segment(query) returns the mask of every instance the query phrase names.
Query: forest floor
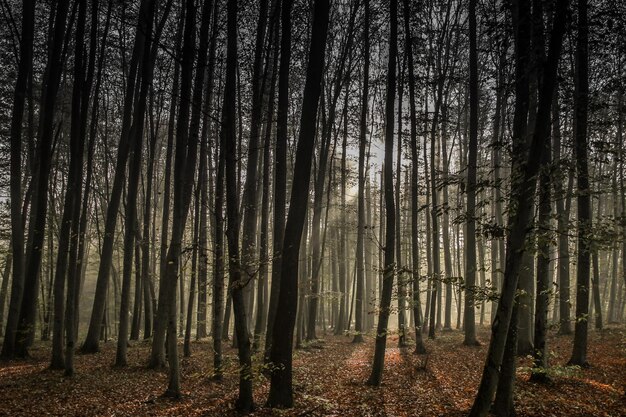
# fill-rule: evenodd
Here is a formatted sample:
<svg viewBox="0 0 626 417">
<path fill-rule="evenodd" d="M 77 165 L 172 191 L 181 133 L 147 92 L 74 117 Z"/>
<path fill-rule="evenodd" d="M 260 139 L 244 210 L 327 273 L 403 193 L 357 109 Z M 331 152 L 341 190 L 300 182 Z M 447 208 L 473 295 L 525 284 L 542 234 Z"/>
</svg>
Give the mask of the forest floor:
<svg viewBox="0 0 626 417">
<path fill-rule="evenodd" d="M 486 328 L 479 331 L 482 347 L 462 346 L 462 333 L 458 331 L 440 332 L 434 341 L 426 340 L 427 355 L 414 355 L 411 348 L 397 349 L 397 337 L 388 338 L 383 384 L 378 389 L 365 385 L 373 353 L 373 338 L 368 336 L 363 344 L 352 344 L 349 337 L 328 335 L 308 348 L 297 350 L 294 357 L 295 409 L 276 411 L 263 406 L 269 387 L 269 381 L 257 371 L 254 380 L 256 408 L 255 416 L 460 416 L 468 414 L 479 382 L 490 334 Z M 160 397 L 167 385 L 167 372 L 148 370 L 146 366 L 150 345 L 146 342 L 137 342 L 129 350 L 129 367 L 121 369 L 111 367 L 115 357 L 115 342 L 104 343 L 99 354 L 76 356 L 76 376 L 70 379 L 63 377 L 62 371 L 49 371 L 50 343 L 38 343 L 31 351 L 32 358 L 25 361 L 0 362 L 0 415 L 13 416 L 40 415 L 93 416 L 236 415 L 232 407 L 237 394 L 236 350 L 225 344 L 225 376 L 222 383 L 210 381 L 212 358 L 210 340 L 192 343 L 192 357 L 182 359 L 182 399 L 177 401 Z M 548 341 L 551 383 L 540 385 L 528 381 L 530 359 L 520 358 L 514 404 L 519 416 L 626 416 L 626 328 L 610 327 L 602 331 L 590 331 L 588 357 L 591 367 L 583 370 L 564 366 L 571 352 L 572 337 L 551 334 Z"/>
</svg>

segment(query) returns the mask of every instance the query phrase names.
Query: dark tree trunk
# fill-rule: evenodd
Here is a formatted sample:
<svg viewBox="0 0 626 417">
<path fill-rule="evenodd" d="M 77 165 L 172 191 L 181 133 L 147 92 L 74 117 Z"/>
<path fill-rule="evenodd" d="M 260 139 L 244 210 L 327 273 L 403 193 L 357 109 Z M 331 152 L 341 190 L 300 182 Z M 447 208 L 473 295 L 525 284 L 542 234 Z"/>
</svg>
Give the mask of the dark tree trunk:
<svg viewBox="0 0 626 417">
<path fill-rule="evenodd" d="M 564 195 L 563 179 L 563 175 L 557 175 L 553 180 L 556 203 L 557 228 L 558 236 L 558 254 L 557 279 L 559 290 L 558 296 L 559 312 L 559 334 L 571 334 L 570 311 L 570 302 L 569 298 L 570 290 L 568 233 L 569 213 L 565 206 L 565 200 L 570 198 Z M 552 111 L 553 115 L 553 148 L 554 162 L 560 166 L 567 166 L 561 157 L 560 103 L 558 91 L 555 91 L 555 100 Z"/>
<path fill-rule="evenodd" d="M 282 0 L 281 16 L 280 66 L 278 76 L 277 127 L 276 143 L 274 159 L 274 204 L 273 229 L 272 269 L 270 295 L 267 324 L 264 360 L 267 364 L 270 357 L 272 343 L 274 339 L 273 332 L 281 285 L 280 281 L 281 277 L 282 253 L 285 224 L 286 200 L 287 165 L 287 152 L 289 100 L 289 72 L 291 53 L 291 18 L 292 0 Z"/>
<path fill-rule="evenodd" d="M 4 336 L 3 330 L 2 323 L 4 323 L 4 314 L 8 289 L 8 285 L 10 278 L 11 271 L 12 265 L 12 255 L 10 251 L 5 260 L 5 264 L 4 269 L 2 275 L 2 282 L 0 290 L 0 337 Z"/>
<path fill-rule="evenodd" d="M 402 167 L 402 114 L 404 75 L 407 60 L 403 60 L 401 69 L 399 70 L 398 91 L 397 119 L 398 121 L 396 163 L 395 169 L 396 173 L 395 192 L 395 205 L 397 209 L 397 214 L 395 217 L 395 260 L 395 267 L 397 278 L 398 314 L 398 347 L 406 347 L 406 315 L 405 317 L 406 285 L 404 275 L 404 267 L 402 257 L 402 230 L 401 226 L 402 220 L 402 206 L 401 189 Z"/>
<path fill-rule="evenodd" d="M 357 275 L 356 280 L 355 333 L 353 343 L 363 342 L 363 338 L 362 333 L 364 332 L 363 319 L 364 310 L 363 308 L 365 279 L 364 268 L 364 239 L 366 222 L 365 213 L 365 165 L 367 138 L 367 122 L 369 98 L 369 88 L 370 46 L 369 42 L 370 24 L 370 9 L 369 0 L 364 0 L 364 7 L 363 52 L 364 65 L 363 68 L 363 77 L 359 133 L 358 188 L 357 219 L 356 266 Z"/>
<path fill-rule="evenodd" d="M 55 11 L 53 35 L 50 40 L 48 60 L 45 73 L 46 77 L 40 112 L 39 131 L 39 139 L 37 144 L 36 159 L 33 180 L 35 185 L 30 213 L 28 236 L 25 255 L 24 286 L 20 311 L 18 328 L 15 343 L 15 353 L 19 356 L 28 356 L 28 347 L 33 343 L 37 310 L 42 252 L 45 234 L 48 204 L 48 187 L 49 183 L 53 150 L 54 132 L 54 124 L 57 96 L 62 74 L 63 48 L 65 36 L 69 2 L 60 2 Z"/>
<path fill-rule="evenodd" d="M 270 363 L 275 367 L 271 376 L 270 392 L 267 403 L 273 407 L 293 407 L 292 364 L 293 334 L 296 314 L 298 291 L 298 265 L 300 246 L 306 215 L 311 169 L 317 122 L 317 114 L 320 94 L 330 6 L 328 0 L 317 0 L 314 6 L 312 33 L 307 68 L 298 141 L 290 202 L 290 208 L 285 227 L 280 273 L 281 277 L 274 325 L 281 323 L 282 332 L 273 332 L 270 356 Z M 279 86 L 279 112 L 287 110 L 280 107 L 280 83 Z M 290 13 L 290 7 L 286 7 L 286 12 Z M 281 67 L 281 72 L 289 69 Z M 283 14 L 283 29 L 285 27 Z"/>
<path fill-rule="evenodd" d="M 274 112 L 275 106 L 274 101 L 279 55 L 278 51 L 280 28 L 277 19 L 280 8 L 277 0 L 275 5 L 272 9 L 271 27 L 273 28 L 273 42 L 274 46 L 271 51 L 272 64 L 269 82 L 269 92 L 264 85 L 263 91 L 265 103 L 268 109 L 265 125 L 265 134 L 263 148 L 262 189 L 260 241 L 259 246 L 260 251 L 259 280 L 259 298 L 257 304 L 258 311 L 255 326 L 254 347 L 257 351 L 260 340 L 260 336 L 267 327 L 268 291 L 268 271 L 269 257 L 268 248 L 270 201 L 270 175 L 272 127 L 274 122 Z"/>
<path fill-rule="evenodd" d="M 104 233 L 92 312 L 87 335 L 81 349 L 85 354 L 99 351 L 99 339 L 104 314 L 106 297 L 112 261 L 118 210 L 120 204 L 126 176 L 126 164 L 130 153 L 131 137 L 131 125 L 135 100 L 135 84 L 138 80 L 139 62 L 149 42 L 147 35 L 151 30 L 154 17 L 154 11 L 155 7 L 154 0 L 142 0 L 139 9 L 139 14 L 129 71 L 127 78 L 124 100 L 122 125 L 111 195 L 107 206 Z"/>
<path fill-rule="evenodd" d="M 144 195 L 143 231 L 140 244 L 141 252 L 141 285 L 143 290 L 144 306 L 144 339 L 150 338 L 152 334 L 153 318 L 154 314 L 150 289 L 153 284 L 153 278 L 150 265 L 150 244 L 151 240 L 150 236 L 150 227 L 153 220 L 152 215 L 152 205 L 153 181 L 158 127 L 157 130 L 151 133 L 148 152 L 146 176 L 146 187 Z M 139 334 L 139 325 L 137 325 L 137 338 Z M 136 314 L 141 314 L 138 310 Z"/>
<path fill-rule="evenodd" d="M 589 91 L 588 58 L 588 33 L 587 0 L 578 0 L 578 33 L 576 42 L 575 65 L 575 88 L 574 99 L 575 115 L 574 119 L 575 153 L 577 173 L 577 212 L 578 216 L 577 229 L 578 237 L 577 270 L 576 313 L 575 330 L 573 351 L 569 363 L 574 365 L 587 366 L 587 343 L 590 276 L 590 263 L 592 231 L 591 204 L 588 169 L 587 144 L 588 99 Z"/>
<path fill-rule="evenodd" d="M 8 359 L 15 355 L 16 334 L 19 321 L 19 312 L 24 290 L 24 228 L 22 212 L 22 130 L 25 101 L 28 89 L 28 80 L 30 76 L 32 66 L 35 11 L 35 0 L 22 0 L 22 23 L 19 47 L 19 59 L 12 105 L 10 136 L 11 151 L 10 162 L 10 189 L 11 231 L 12 272 L 11 295 L 1 356 Z M 4 322 L 0 322 L 1 327 Z"/>
<path fill-rule="evenodd" d="M 68 263 L 72 228 L 78 215 L 77 211 L 80 207 L 82 170 L 84 151 L 84 132 L 81 132 L 82 123 L 81 116 L 81 102 L 85 75 L 84 54 L 84 38 L 86 14 L 86 2 L 82 0 L 78 4 L 78 20 L 75 34 L 76 38 L 74 60 L 74 79 L 72 93 L 70 131 L 70 159 L 64 201 L 62 219 L 59 228 L 57 257 L 54 281 L 54 312 L 51 369 L 63 369 L 65 365 L 63 352 L 64 342 L 65 298 L 65 285 L 68 271 L 74 266 Z M 68 283 L 68 291 L 73 284 Z"/>
<path fill-rule="evenodd" d="M 216 54 L 218 4 L 214 1 L 212 13 L 212 24 L 207 71 L 204 104 L 204 113 L 201 136 L 199 177 L 200 197 L 200 210 L 199 253 L 198 296 L 197 329 L 196 338 L 200 339 L 207 336 L 206 324 L 207 312 L 208 252 L 207 218 L 211 199 L 211 159 L 213 151 L 209 143 L 209 135 L 212 120 L 211 116 L 213 95 Z M 223 279 L 222 277 L 219 309 L 217 313 L 221 321 L 221 315 L 223 295 Z M 214 260 L 217 255 L 217 245 L 214 239 Z M 224 234 L 222 229 L 220 236 Z M 214 338 L 217 335 L 213 332 Z M 214 308 L 218 305 L 214 303 Z"/>
<path fill-rule="evenodd" d="M 542 165 L 539 175 L 539 212 L 537 222 L 538 229 L 537 238 L 537 246 L 538 256 L 536 268 L 536 298 L 534 332 L 533 368 L 531 379 L 538 382 L 547 381 L 547 354 L 546 343 L 548 320 L 548 309 L 550 297 L 550 274 L 551 238 L 550 226 L 551 216 L 551 181 L 550 176 L 551 168 L 551 142 L 545 141 L 542 156 Z"/>
<path fill-rule="evenodd" d="M 243 216 L 241 250 L 241 266 L 247 280 L 243 284 L 248 306 L 248 311 L 252 312 L 254 281 L 256 273 L 256 256 L 257 222 L 258 218 L 257 207 L 257 195 L 259 146 L 262 122 L 263 104 L 262 90 L 264 47 L 266 32 L 268 8 L 268 0 L 259 0 L 259 15 L 256 33 L 252 81 L 250 130 L 248 148 L 248 157 L 246 167 L 246 177 L 243 190 L 242 205 Z M 249 319 L 253 319 L 251 313 Z"/>
<path fill-rule="evenodd" d="M 86 210 L 85 206 L 88 202 L 92 161 L 88 161 L 88 170 L 84 192 L 75 198 L 73 213 L 69 260 L 67 300 L 65 315 L 66 346 L 65 355 L 65 376 L 72 376 L 74 372 L 74 365 L 73 361 L 78 324 L 79 298 L 81 286 L 81 278 L 84 272 L 84 237 L 86 226 L 86 217 L 82 225 L 84 212 L 81 215 L 81 207 Z M 91 6 L 91 28 L 89 54 L 85 81 L 78 88 L 80 95 L 80 130 L 79 135 L 83 138 L 87 137 L 87 126 L 89 107 L 89 99 L 95 71 L 98 34 L 98 1 L 92 1 Z M 99 93 L 104 55 L 104 50 L 101 48 L 93 103 L 96 110 Z M 111 11 L 111 6 L 109 5 L 102 40 L 103 45 L 108 33 Z M 93 145 L 95 133 L 90 132 L 88 158 L 93 158 Z M 84 32 L 81 13 L 79 8 L 79 28 L 76 32 Z M 83 162 L 81 157 L 80 166 L 77 183 L 82 183 L 82 166 Z M 95 109 L 92 113 L 92 124 L 97 117 Z M 82 141 L 80 152 L 82 156 L 84 151 L 84 139 Z M 82 52 L 77 51 L 76 56 L 81 56 Z M 82 33 L 76 37 L 82 40 Z M 78 6 L 86 8 L 86 3 Z M 75 62 L 81 62 L 78 58 Z"/>
<path fill-rule="evenodd" d="M 409 93 L 410 127 L 411 169 L 411 178 L 410 182 L 411 200 L 411 257 L 412 261 L 411 268 L 411 277 L 413 297 L 413 316 L 416 342 L 415 353 L 420 354 L 427 353 L 422 338 L 421 327 L 422 323 L 421 318 L 421 306 L 419 246 L 418 235 L 419 224 L 418 179 L 418 150 L 417 113 L 415 101 L 415 83 L 413 49 L 410 21 L 411 12 L 409 0 L 403 0 L 405 41 L 405 49 L 407 56 Z"/>
<path fill-rule="evenodd" d="M 213 263 L 214 268 L 213 275 L 213 310 L 212 323 L 213 347 L 214 351 L 213 360 L 213 373 L 212 378 L 216 380 L 222 380 L 222 342 L 224 330 L 222 327 L 223 323 L 224 297 L 224 223 L 223 219 L 224 181 L 224 155 L 223 144 L 219 144 L 215 189 L 214 214 L 214 238 L 213 247 L 214 254 Z M 227 308 L 226 314 L 231 314 Z"/>
<path fill-rule="evenodd" d="M 465 297 L 464 320 L 464 345 L 477 345 L 475 322 L 475 293 L 477 264 L 476 259 L 476 229 L 475 225 L 476 211 L 476 185 L 478 142 L 478 108 L 479 104 L 478 83 L 478 62 L 476 8 L 476 0 L 469 0 L 469 52 L 470 56 L 469 69 L 469 107 L 470 117 L 467 171 L 467 195 L 465 247 Z"/>
<path fill-rule="evenodd" d="M 393 157 L 392 159 L 394 136 L 394 108 L 396 92 L 396 65 L 398 49 L 397 44 L 398 33 L 397 28 L 397 0 L 391 0 L 389 24 L 390 29 L 389 48 L 387 68 L 387 91 L 385 111 L 385 136 L 384 185 L 386 219 L 384 255 L 384 271 L 380 304 L 374 356 L 372 370 L 367 383 L 378 387 L 381 383 L 384 364 L 384 360 L 386 345 L 388 321 L 390 312 L 394 273 L 395 247 L 395 210 L 393 186 Z"/>
<path fill-rule="evenodd" d="M 226 74 L 224 90 L 220 139 L 225 157 L 227 224 L 226 234 L 228 245 L 229 269 L 229 292 L 232 298 L 240 370 L 239 375 L 239 394 L 236 406 L 241 412 L 251 412 L 254 407 L 252 393 L 251 349 L 247 326 L 246 310 L 244 299 L 244 288 L 247 282 L 247 278 L 242 272 L 239 243 L 239 189 L 237 185 L 237 149 L 236 126 L 236 89 L 237 45 L 237 0 L 227 0 L 227 43 Z"/>
<path fill-rule="evenodd" d="M 524 245 L 534 204 L 535 178 L 539 169 L 545 141 L 549 139 L 550 121 L 550 112 L 565 27 L 567 0 L 557 0 L 555 7 L 549 52 L 541 81 L 537 119 L 528 158 L 525 164 L 520 164 L 520 177 L 513 179 L 511 205 L 518 208 L 509 218 L 509 234 L 507 238 L 506 265 L 502 291 L 495 319 L 492 326 L 492 335 L 480 386 L 469 416 L 487 416 L 496 387 L 507 341 L 520 269 L 524 251 Z M 522 1 L 516 1 L 512 4 L 514 20 L 516 59 L 516 107 L 514 125 L 514 143 L 520 144 L 525 136 L 528 98 L 527 90 L 526 62 L 528 47 L 528 33 L 529 19 L 527 5 Z"/>
</svg>

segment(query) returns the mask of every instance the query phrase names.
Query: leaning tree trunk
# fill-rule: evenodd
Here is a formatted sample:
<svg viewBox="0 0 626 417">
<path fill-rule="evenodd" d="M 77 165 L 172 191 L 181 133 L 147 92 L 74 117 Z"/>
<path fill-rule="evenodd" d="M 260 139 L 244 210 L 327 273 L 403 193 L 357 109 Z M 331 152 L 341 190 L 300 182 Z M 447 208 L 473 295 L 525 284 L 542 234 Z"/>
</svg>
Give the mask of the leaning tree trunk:
<svg viewBox="0 0 626 417">
<path fill-rule="evenodd" d="M 78 12 L 74 60 L 74 80 L 72 92 L 70 129 L 70 158 L 61 224 L 59 228 L 57 258 L 54 281 L 54 312 L 51 369 L 63 369 L 65 365 L 63 350 L 64 344 L 65 294 L 65 285 L 68 272 L 73 266 L 68 263 L 72 227 L 77 216 L 76 210 L 81 206 L 76 207 L 76 200 L 80 201 L 82 186 L 81 181 L 84 150 L 84 135 L 81 131 L 81 97 L 83 93 L 85 72 L 84 59 L 84 38 L 86 14 L 86 2 L 82 0 L 78 4 Z"/>
<path fill-rule="evenodd" d="M 532 139 L 528 160 L 520 166 L 520 172 L 513 181 L 511 199 L 511 205 L 518 208 L 509 218 L 510 231 L 507 240 L 506 265 L 502 291 L 495 319 L 492 326 L 492 336 L 478 392 L 469 416 L 484 416 L 488 414 L 497 383 L 512 315 L 514 301 L 524 250 L 524 246 L 534 203 L 536 176 L 540 166 L 543 143 L 548 140 L 550 127 L 550 112 L 565 27 L 565 19 L 568 0 L 557 0 L 555 7 L 549 53 L 543 73 L 535 129 Z M 514 138 L 519 143 L 525 136 L 527 101 L 526 61 L 528 46 L 528 5 L 521 1 L 516 1 L 512 4 L 516 37 L 516 110 L 514 122 Z"/>
<path fill-rule="evenodd" d="M 88 332 L 81 349 L 85 354 L 99 351 L 99 341 L 106 303 L 106 297 L 112 261 L 118 210 L 121 200 L 126 173 L 126 168 L 131 142 L 131 125 L 135 100 L 135 84 L 138 80 L 139 62 L 149 41 L 146 36 L 152 26 L 154 17 L 155 0 L 142 0 L 139 9 L 139 14 L 125 91 L 121 132 L 116 161 L 112 190 L 107 207 L 104 231 L 104 235 L 101 252 L 93 306 Z"/>
<path fill-rule="evenodd" d="M 317 117 L 326 44 L 330 5 L 328 0 L 315 1 L 310 49 L 307 69 L 295 162 L 289 213 L 286 221 L 280 272 L 281 276 L 274 326 L 281 320 L 283 331 L 273 332 L 270 356 L 270 362 L 275 367 L 272 372 L 270 390 L 267 403 L 272 407 L 293 407 L 292 368 L 293 333 L 296 316 L 298 289 L 298 264 L 301 239 L 305 222 L 317 121 Z M 283 28 L 285 28 L 285 17 L 283 13 Z M 290 13 L 290 5 L 285 12 Z M 289 69 L 281 67 L 281 72 Z M 279 111 L 287 110 L 279 107 Z M 290 30 L 290 24 L 286 28 Z"/>
</svg>

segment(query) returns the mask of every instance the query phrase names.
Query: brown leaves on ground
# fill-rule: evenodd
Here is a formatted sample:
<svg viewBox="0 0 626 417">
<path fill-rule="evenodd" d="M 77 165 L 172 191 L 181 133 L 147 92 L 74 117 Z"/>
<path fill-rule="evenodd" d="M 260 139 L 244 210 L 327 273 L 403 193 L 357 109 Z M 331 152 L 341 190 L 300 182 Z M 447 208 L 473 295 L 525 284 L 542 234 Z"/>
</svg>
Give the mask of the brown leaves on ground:
<svg viewBox="0 0 626 417">
<path fill-rule="evenodd" d="M 311 347 L 296 351 L 294 359 L 294 383 L 296 407 L 289 410 L 274 410 L 263 407 L 269 387 L 268 380 L 256 371 L 254 384 L 257 409 L 254 416 L 460 416 L 467 414 L 478 386 L 490 334 L 484 329 L 480 335 L 484 345 L 477 347 L 463 347 L 461 332 L 440 332 L 436 341 L 426 341 L 428 355 L 414 355 L 411 348 L 398 349 L 395 336 L 388 339 L 383 384 L 378 388 L 365 386 L 373 353 L 373 339 L 367 336 L 363 344 L 351 344 L 351 338 L 328 336 Z M 64 379 L 62 372 L 47 370 L 50 352 L 50 344 L 38 344 L 32 351 L 33 359 L 0 364 L 0 415 L 126 416 L 197 415 L 236 415 L 233 407 L 238 385 L 236 350 L 225 346 L 224 382 L 211 382 L 212 354 L 210 341 L 194 342 L 192 358 L 182 358 L 183 399 L 176 401 L 160 397 L 167 385 L 167 372 L 146 369 L 150 344 L 141 341 L 129 348 L 128 368 L 114 368 L 115 343 L 105 343 L 101 354 L 76 356 L 76 377 Z M 551 335 L 548 342 L 550 369 L 548 385 L 529 382 L 531 360 L 522 357 L 519 364 L 515 402 L 518 416 L 626 416 L 626 341 L 624 328 L 610 328 L 601 332 L 590 332 L 589 361 L 592 367 L 583 370 L 564 366 L 571 351 L 573 337 Z"/>
</svg>

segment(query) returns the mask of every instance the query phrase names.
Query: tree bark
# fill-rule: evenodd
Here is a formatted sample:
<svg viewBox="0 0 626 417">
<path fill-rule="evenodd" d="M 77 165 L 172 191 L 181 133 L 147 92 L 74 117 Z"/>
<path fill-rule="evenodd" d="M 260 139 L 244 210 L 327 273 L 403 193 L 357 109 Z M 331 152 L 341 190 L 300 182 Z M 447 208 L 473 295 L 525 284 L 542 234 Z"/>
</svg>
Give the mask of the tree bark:
<svg viewBox="0 0 626 417">
<path fill-rule="evenodd" d="M 317 0 L 314 4 L 312 33 L 307 68 L 298 141 L 289 210 L 285 228 L 280 272 L 281 276 L 274 328 L 279 324 L 285 330 L 281 332 L 273 332 L 270 356 L 270 363 L 275 367 L 272 373 L 270 389 L 267 404 L 272 407 L 293 407 L 292 370 L 292 347 L 298 292 L 298 264 L 301 239 L 305 221 L 317 120 L 317 114 L 320 94 L 330 8 L 329 0 Z M 286 7 L 288 14 L 291 7 Z M 279 107 L 279 111 L 286 110 Z"/>
<path fill-rule="evenodd" d="M 575 66 L 575 89 L 574 98 L 575 116 L 574 121 L 575 151 L 577 174 L 577 207 L 578 219 L 577 226 L 578 240 L 577 267 L 576 316 L 573 351 L 569 363 L 573 365 L 588 366 L 587 357 L 587 343 L 590 276 L 590 263 L 592 232 L 591 205 L 588 168 L 587 145 L 588 99 L 589 92 L 588 57 L 588 33 L 587 0 L 578 0 L 578 33 L 576 41 Z"/>
<path fill-rule="evenodd" d="M 524 245 L 534 204 L 535 178 L 540 166 L 543 143 L 549 138 L 550 120 L 550 111 L 565 27 L 565 19 L 568 0 L 556 0 L 549 51 L 541 81 L 537 119 L 527 162 L 521 165 L 512 186 L 511 205 L 516 208 L 509 218 L 509 234 L 507 238 L 506 267 L 502 291 L 495 319 L 492 326 L 492 336 L 478 392 L 469 416 L 486 416 L 489 410 L 497 382 L 507 339 L 521 264 L 520 260 L 524 253 Z M 528 48 L 528 5 L 521 1 L 515 1 L 512 5 L 514 20 L 516 59 L 516 108 L 514 124 L 514 139 L 518 144 L 525 136 L 527 101 L 526 59 Z"/>
<path fill-rule="evenodd" d="M 469 7 L 469 30 L 470 53 L 469 71 L 470 119 L 467 170 L 467 195 L 465 249 L 465 297 L 464 320 L 464 345 L 477 345 L 475 322 L 475 293 L 477 264 L 476 259 L 476 232 L 475 228 L 476 206 L 476 185 L 478 142 L 478 108 L 479 104 L 478 83 L 478 61 L 477 38 L 476 5 L 476 0 L 470 0 Z"/>
<path fill-rule="evenodd" d="M 22 130 L 25 101 L 28 89 L 28 81 L 32 67 L 35 11 L 35 0 L 22 0 L 22 22 L 19 50 L 19 59 L 12 105 L 10 136 L 11 151 L 10 162 L 10 194 L 12 273 L 11 294 L 1 355 L 4 358 L 12 358 L 15 354 L 16 334 L 19 322 L 19 312 L 24 290 L 24 229 L 22 210 Z"/>
<path fill-rule="evenodd" d="M 93 307 L 87 335 L 81 349 L 85 353 L 93 353 L 99 351 L 99 339 L 104 313 L 106 296 L 112 262 L 113 250 L 117 217 L 126 175 L 126 168 L 131 142 L 131 125 L 135 100 L 135 84 L 138 80 L 139 62 L 149 41 L 146 36 L 152 26 L 155 6 L 153 0 L 142 0 L 139 7 L 139 14 L 125 92 L 123 108 L 123 115 L 121 132 L 116 161 L 112 190 L 106 212 L 105 226 Z"/>
<path fill-rule="evenodd" d="M 372 370 L 368 380 L 369 385 L 377 386 L 381 385 L 386 345 L 388 321 L 390 313 L 390 309 L 394 275 L 395 247 L 395 209 L 393 185 L 393 161 L 392 157 L 394 137 L 394 108 L 396 93 L 396 65 L 398 49 L 397 44 L 398 33 L 397 28 L 397 0 L 390 0 L 390 7 L 389 28 L 390 26 L 389 49 L 387 67 L 387 92 L 385 110 L 385 155 L 383 171 L 384 175 L 384 190 L 386 218 L 384 256 L 384 271 L 375 346 Z"/>
</svg>

